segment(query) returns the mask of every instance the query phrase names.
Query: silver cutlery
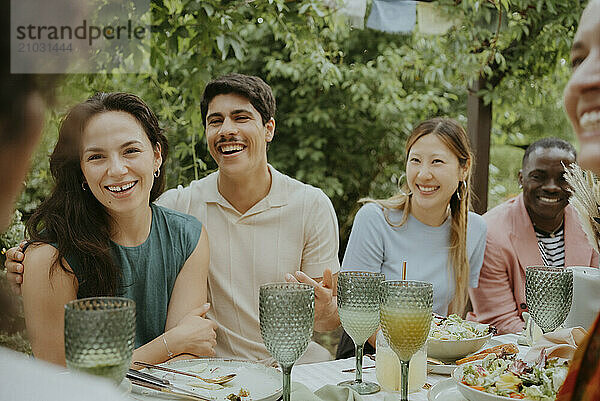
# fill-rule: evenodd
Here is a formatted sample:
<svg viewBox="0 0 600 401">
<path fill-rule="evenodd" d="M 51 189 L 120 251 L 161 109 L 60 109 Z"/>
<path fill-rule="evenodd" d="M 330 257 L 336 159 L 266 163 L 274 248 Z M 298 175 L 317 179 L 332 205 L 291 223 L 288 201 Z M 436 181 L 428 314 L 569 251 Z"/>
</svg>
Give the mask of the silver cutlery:
<svg viewBox="0 0 600 401">
<path fill-rule="evenodd" d="M 171 384 L 169 380 L 156 377 L 147 373 L 129 369 L 126 377 L 134 384 L 149 388 L 174 395 L 177 395 L 185 398 L 203 401 L 214 401 L 214 398 L 207 398 L 185 389 Z"/>
<path fill-rule="evenodd" d="M 236 374 L 230 374 L 213 378 L 204 378 L 198 375 L 169 368 L 138 361 L 135 361 L 134 364 L 137 365 L 152 369 L 155 369 L 177 374 L 184 375 L 196 378 L 202 380 L 207 383 L 216 384 L 224 384 L 230 381 L 235 378 Z"/>
<path fill-rule="evenodd" d="M 349 368 L 351 369 L 345 369 L 341 371 L 344 373 L 351 373 L 356 371 L 356 369 L 354 368 Z M 371 365 L 367 366 L 363 366 L 362 369 L 371 369 L 377 367 L 374 365 Z"/>
</svg>

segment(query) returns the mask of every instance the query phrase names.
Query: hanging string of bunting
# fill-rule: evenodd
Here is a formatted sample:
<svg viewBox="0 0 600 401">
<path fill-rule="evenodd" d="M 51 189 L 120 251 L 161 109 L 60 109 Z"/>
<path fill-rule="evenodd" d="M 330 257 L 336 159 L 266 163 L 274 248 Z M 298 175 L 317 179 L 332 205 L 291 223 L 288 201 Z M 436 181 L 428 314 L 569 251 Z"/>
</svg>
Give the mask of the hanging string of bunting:
<svg viewBox="0 0 600 401">
<path fill-rule="evenodd" d="M 364 29 L 366 20 L 366 28 L 393 33 L 409 33 L 415 31 L 425 34 L 443 35 L 452 27 L 460 22 L 458 18 L 451 19 L 442 13 L 438 5 L 429 1 L 399 0 L 373 0 L 369 14 L 367 16 L 367 0 L 345 0 L 337 11 L 346 16 L 353 28 Z"/>
</svg>

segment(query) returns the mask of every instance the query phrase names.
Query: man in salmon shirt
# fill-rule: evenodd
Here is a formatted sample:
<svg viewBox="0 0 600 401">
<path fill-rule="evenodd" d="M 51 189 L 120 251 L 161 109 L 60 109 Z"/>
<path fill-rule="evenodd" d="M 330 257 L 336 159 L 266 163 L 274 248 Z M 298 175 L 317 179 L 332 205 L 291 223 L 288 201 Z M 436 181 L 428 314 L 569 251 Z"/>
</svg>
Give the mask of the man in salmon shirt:
<svg viewBox="0 0 600 401">
<path fill-rule="evenodd" d="M 483 216 L 488 226 L 484 259 L 477 288 L 470 288 L 469 291 L 474 311 L 468 314 L 468 319 L 494 325 L 500 334 L 520 332 L 524 327 L 523 312 L 527 311 L 525 296 L 525 270 L 527 266 L 542 265 L 561 267 L 577 265 L 582 266 L 598 266 L 598 255 L 588 243 L 574 208 L 568 204 L 569 195 L 568 185 L 563 176 L 565 166 L 575 162 L 576 154 L 572 144 L 557 138 L 545 138 L 532 143 L 525 152 L 518 179 L 523 193 L 489 211 Z"/>
</svg>

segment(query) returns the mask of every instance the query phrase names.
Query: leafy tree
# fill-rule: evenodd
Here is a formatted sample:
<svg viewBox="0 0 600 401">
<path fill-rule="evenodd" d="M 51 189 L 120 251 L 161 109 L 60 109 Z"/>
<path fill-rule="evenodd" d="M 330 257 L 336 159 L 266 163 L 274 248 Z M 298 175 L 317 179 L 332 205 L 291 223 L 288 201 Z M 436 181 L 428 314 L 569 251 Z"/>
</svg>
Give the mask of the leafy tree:
<svg viewBox="0 0 600 401">
<path fill-rule="evenodd" d="M 571 129 L 562 110 L 562 90 L 568 78 L 569 72 L 566 66 L 570 47 L 579 17 L 583 9 L 584 1 L 563 2 L 559 1 L 495 0 L 486 2 L 480 1 L 461 1 L 439 0 L 449 17 L 456 18 L 463 14 L 461 27 L 449 32 L 446 51 L 454 52 L 457 63 L 463 67 L 465 81 L 481 75 L 487 79 L 487 87 L 479 93 L 487 103 L 493 103 L 492 140 L 489 191 L 489 208 L 518 192 L 516 178 L 523 152 L 514 149 L 513 145 L 526 145 L 544 136 L 556 136 L 569 140 L 573 139 Z"/>
<path fill-rule="evenodd" d="M 277 135 L 270 149 L 269 160 L 276 168 L 303 181 L 320 187 L 331 197 L 340 222 L 343 244 L 346 240 L 360 197 L 387 197 L 395 191 L 404 169 L 404 141 L 414 124 L 428 117 L 446 115 L 456 118 L 466 126 L 467 84 L 482 73 L 490 85 L 480 93 L 494 106 L 491 188 L 492 203 L 517 190 L 509 184 L 515 181 L 513 169 L 519 166 L 520 151 L 505 146 L 515 143 L 522 144 L 540 136 L 552 135 L 568 137 L 569 129 L 560 106 L 560 94 L 568 72 L 564 64 L 582 7 L 580 2 L 510 0 L 476 1 L 438 0 L 447 16 L 460 21 L 446 35 L 432 36 L 416 32 L 408 35 L 388 34 L 376 31 L 351 29 L 335 9 L 318 0 L 284 1 L 152 0 L 153 27 L 151 61 L 154 70 L 148 74 L 121 74 L 116 70 L 100 75 L 70 75 L 61 89 L 61 105 L 68 105 L 85 98 L 95 91 L 131 91 L 145 99 L 158 114 L 168 133 L 172 152 L 168 162 L 168 185 L 186 184 L 217 168 L 207 151 L 199 108 L 200 97 L 205 84 L 210 78 L 232 71 L 260 75 L 272 86 L 278 102 Z M 41 162 L 36 165 L 20 207 L 29 211 L 48 189 L 46 164 Z M 50 136 L 41 152 L 47 154 L 55 138 L 59 112 L 49 125 Z"/>
</svg>

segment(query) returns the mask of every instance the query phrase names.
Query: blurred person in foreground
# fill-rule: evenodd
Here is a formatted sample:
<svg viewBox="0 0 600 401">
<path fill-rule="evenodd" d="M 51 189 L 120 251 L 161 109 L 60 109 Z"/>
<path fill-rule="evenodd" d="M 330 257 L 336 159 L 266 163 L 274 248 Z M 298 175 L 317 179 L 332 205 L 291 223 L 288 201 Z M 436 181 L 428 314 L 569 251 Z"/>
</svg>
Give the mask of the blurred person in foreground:
<svg viewBox="0 0 600 401">
<path fill-rule="evenodd" d="M 0 168 L 2 174 L 2 189 L 0 193 L 0 233 L 5 230 L 10 222 L 14 204 L 22 188 L 24 178 L 30 165 L 30 160 L 42 133 L 45 104 L 43 95 L 50 91 L 57 80 L 53 77 L 40 85 L 39 77 L 32 75 L 19 75 L 10 73 L 10 13 L 7 0 L 0 3 L 0 23 L 2 35 L 0 39 Z M 57 367 L 5 348 L 0 347 L 0 389 L 2 399 L 20 401 L 35 401 L 39 400 L 58 401 L 79 401 L 83 397 L 90 401 L 125 401 L 121 394 L 109 383 L 98 378 L 80 374 L 66 375 Z M 10 300 L 11 294 L 0 292 L 0 297 Z"/>
<path fill-rule="evenodd" d="M 41 136 L 45 106 L 45 102 L 40 93 L 35 76 L 9 74 L 9 65 L 3 61 L 0 79 L 0 168 L 2 174 L 2 189 L 0 193 L 0 232 L 5 231 L 11 221 L 15 203 L 23 185 L 24 179 L 30 164 L 30 159 Z"/>
<path fill-rule="evenodd" d="M 494 325 L 500 334 L 520 332 L 524 327 L 523 312 L 527 311 L 525 295 L 525 271 L 527 266 L 542 265 L 559 267 L 572 266 L 598 266 L 598 255 L 588 243 L 575 210 L 569 203 L 569 186 L 564 177 L 564 167 L 576 161 L 576 153 L 574 147 L 566 141 L 556 138 L 544 138 L 533 143 L 526 149 L 518 178 L 522 193 L 483 214 L 488 226 L 485 254 L 478 287 L 469 289 L 473 308 L 467 318 Z"/>
<path fill-rule="evenodd" d="M 572 75 L 565 89 L 564 98 L 566 112 L 572 124 L 580 144 L 581 149 L 578 161 L 582 168 L 591 170 L 596 174 L 600 174 L 600 0 L 591 0 L 583 13 L 574 41 L 571 52 Z M 599 314 L 584 342 L 578 348 L 572 362 L 566 379 L 557 397 L 557 401 L 595 401 L 600 400 L 600 316 Z"/>
</svg>

